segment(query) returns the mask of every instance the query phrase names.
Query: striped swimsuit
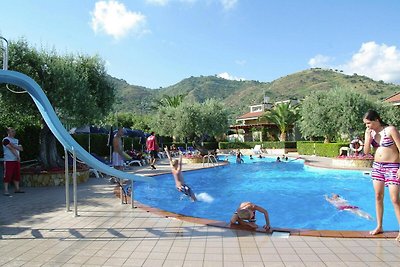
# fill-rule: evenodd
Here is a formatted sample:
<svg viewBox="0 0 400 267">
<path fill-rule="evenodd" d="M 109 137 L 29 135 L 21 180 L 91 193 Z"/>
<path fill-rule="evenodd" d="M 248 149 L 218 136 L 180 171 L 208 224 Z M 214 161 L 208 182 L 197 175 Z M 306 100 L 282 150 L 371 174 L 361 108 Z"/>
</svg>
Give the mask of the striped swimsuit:
<svg viewBox="0 0 400 267">
<path fill-rule="evenodd" d="M 374 180 L 380 181 L 385 183 L 385 187 L 386 186 L 390 185 L 388 184 L 400 186 L 400 181 L 397 177 L 397 172 L 400 166 L 400 163 L 373 162 L 371 177 Z M 380 132 L 381 138 L 379 143 L 374 139 L 372 140 L 371 145 L 376 148 L 379 147 L 389 147 L 395 144 L 391 137 L 387 136 L 385 128 Z"/>
</svg>

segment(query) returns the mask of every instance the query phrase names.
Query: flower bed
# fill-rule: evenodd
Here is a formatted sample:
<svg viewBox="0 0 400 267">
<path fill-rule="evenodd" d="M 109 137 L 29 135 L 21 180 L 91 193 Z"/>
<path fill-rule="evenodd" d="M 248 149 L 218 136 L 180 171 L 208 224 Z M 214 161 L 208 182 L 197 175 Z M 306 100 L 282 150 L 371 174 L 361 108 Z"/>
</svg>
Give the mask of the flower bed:
<svg viewBox="0 0 400 267">
<path fill-rule="evenodd" d="M 199 155 L 188 154 L 183 156 L 182 161 L 184 163 L 202 163 L 203 161 L 203 156 Z"/>
<path fill-rule="evenodd" d="M 61 186 L 65 185 L 65 175 L 64 171 L 58 171 L 43 172 L 36 173 L 38 172 L 29 171 L 21 172 L 21 177 L 22 185 L 26 187 L 34 187 L 57 186 Z M 82 169 L 77 171 L 77 183 L 81 183 L 86 182 L 89 178 L 89 169 Z M 72 172 L 70 169 L 69 174 L 70 184 L 72 184 Z"/>
<path fill-rule="evenodd" d="M 374 159 L 372 155 L 352 155 L 350 156 L 340 156 L 336 158 L 332 159 L 332 166 L 337 167 L 349 168 L 353 167 L 360 168 L 371 168 L 373 163 Z"/>
</svg>

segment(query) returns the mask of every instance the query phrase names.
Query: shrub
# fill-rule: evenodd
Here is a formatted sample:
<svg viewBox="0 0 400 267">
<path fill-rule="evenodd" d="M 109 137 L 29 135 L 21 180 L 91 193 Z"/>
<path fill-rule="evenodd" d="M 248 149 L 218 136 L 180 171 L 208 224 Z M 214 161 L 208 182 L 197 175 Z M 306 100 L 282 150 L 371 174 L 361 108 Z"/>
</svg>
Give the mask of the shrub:
<svg viewBox="0 0 400 267">
<path fill-rule="evenodd" d="M 297 150 L 299 154 L 304 155 L 313 155 L 327 157 L 336 157 L 339 155 L 339 151 L 341 147 L 345 146 L 349 146 L 349 143 L 332 143 L 314 142 L 300 141 L 302 142 L 297 142 Z"/>
</svg>

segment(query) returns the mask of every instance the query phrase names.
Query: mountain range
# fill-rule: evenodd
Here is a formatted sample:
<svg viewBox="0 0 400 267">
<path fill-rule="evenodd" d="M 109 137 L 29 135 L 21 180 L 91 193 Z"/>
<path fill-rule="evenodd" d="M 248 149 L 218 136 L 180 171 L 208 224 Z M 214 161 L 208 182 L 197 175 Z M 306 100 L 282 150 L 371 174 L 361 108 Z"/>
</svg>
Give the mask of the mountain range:
<svg viewBox="0 0 400 267">
<path fill-rule="evenodd" d="M 114 105 L 114 110 L 124 112 L 133 112 L 139 114 L 146 114 L 151 112 L 154 108 L 155 100 L 160 99 L 165 95 L 172 96 L 180 94 L 186 95 L 186 99 L 202 102 L 209 98 L 213 98 L 222 101 L 230 110 L 233 117 L 249 111 L 249 105 L 260 104 L 265 96 L 269 97 L 271 102 L 292 99 L 301 99 L 318 91 L 327 91 L 337 87 L 348 88 L 372 98 L 382 100 L 400 91 L 400 85 L 380 81 L 376 81 L 368 77 L 356 74 L 350 75 L 344 74 L 341 70 L 331 69 L 312 68 L 285 76 L 270 82 L 263 82 L 251 80 L 236 81 L 212 76 L 189 77 L 173 85 L 164 88 L 154 89 L 129 84 L 124 80 L 111 77 L 116 89 L 116 101 Z"/>
</svg>

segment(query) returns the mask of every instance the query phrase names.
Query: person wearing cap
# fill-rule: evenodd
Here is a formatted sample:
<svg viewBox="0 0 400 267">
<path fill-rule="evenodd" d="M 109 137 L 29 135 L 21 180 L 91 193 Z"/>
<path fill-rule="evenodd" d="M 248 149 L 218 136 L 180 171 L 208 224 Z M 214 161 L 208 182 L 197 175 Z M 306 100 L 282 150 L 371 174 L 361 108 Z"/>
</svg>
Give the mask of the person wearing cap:
<svg viewBox="0 0 400 267">
<path fill-rule="evenodd" d="M 263 213 L 265 217 L 265 220 L 266 224 L 262 227 L 269 232 L 270 228 L 270 224 L 269 217 L 267 210 L 250 202 L 242 202 L 236 212 L 233 215 L 230 221 L 231 226 L 236 224 L 242 226 L 246 228 L 250 228 L 254 230 L 258 228 L 258 225 L 255 223 L 256 221 L 255 215 L 256 211 Z"/>
</svg>

